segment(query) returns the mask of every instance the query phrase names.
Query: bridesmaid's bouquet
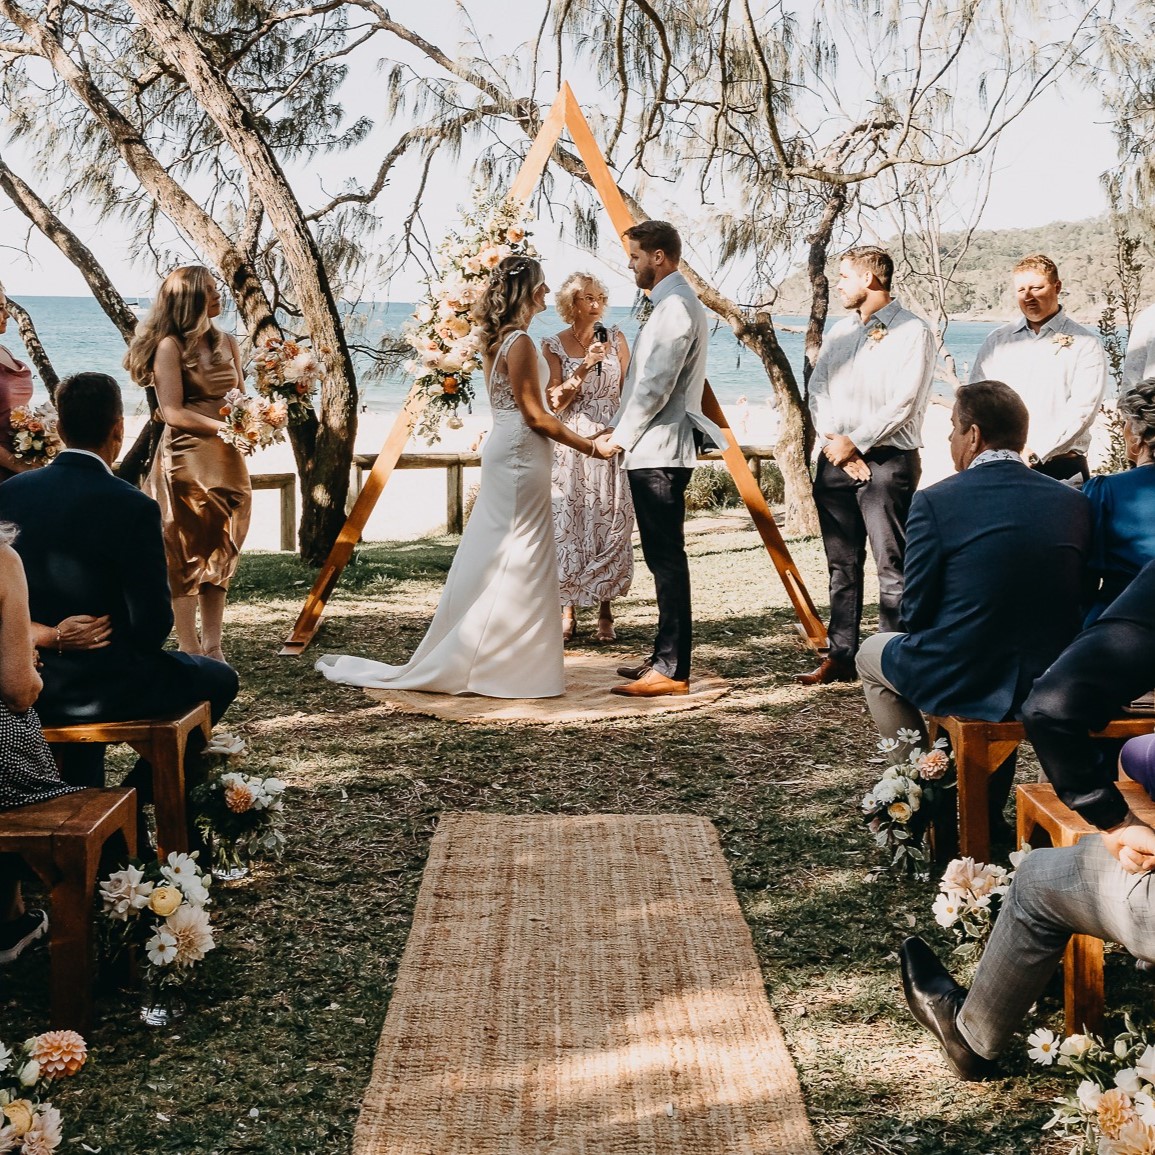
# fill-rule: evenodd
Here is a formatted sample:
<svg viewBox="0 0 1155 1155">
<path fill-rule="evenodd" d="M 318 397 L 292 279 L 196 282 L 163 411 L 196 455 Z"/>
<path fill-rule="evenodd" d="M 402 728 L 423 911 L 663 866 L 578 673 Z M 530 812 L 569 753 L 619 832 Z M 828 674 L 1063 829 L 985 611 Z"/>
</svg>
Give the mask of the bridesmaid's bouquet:
<svg viewBox="0 0 1155 1155">
<path fill-rule="evenodd" d="M 252 362 L 254 385 L 259 394 L 269 400 L 281 400 L 286 404 L 289 423 L 298 423 L 306 419 L 312 411 L 312 401 L 327 371 L 327 363 L 324 356 L 329 351 L 323 348 L 318 350 L 293 340 L 272 337 L 265 340 L 258 346 Z"/>
<path fill-rule="evenodd" d="M 237 388 L 226 393 L 220 414 L 226 426 L 219 431 L 219 436 L 245 456 L 283 440 L 289 419 L 288 405 L 283 399 L 271 400 L 262 396 L 249 396 Z"/>
<path fill-rule="evenodd" d="M 10 424 L 12 432 L 13 454 L 18 460 L 39 466 L 46 464 L 56 457 L 63 445 L 57 431 L 57 414 L 52 404 L 47 402 L 37 406 L 25 405 L 16 407 L 11 411 Z"/>
</svg>

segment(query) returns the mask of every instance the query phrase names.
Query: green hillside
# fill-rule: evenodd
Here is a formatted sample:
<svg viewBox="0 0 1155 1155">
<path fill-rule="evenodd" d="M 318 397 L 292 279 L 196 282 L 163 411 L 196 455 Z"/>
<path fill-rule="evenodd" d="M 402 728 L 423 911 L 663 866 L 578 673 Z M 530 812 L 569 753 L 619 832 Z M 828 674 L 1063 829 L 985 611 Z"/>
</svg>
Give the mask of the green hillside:
<svg viewBox="0 0 1155 1155">
<path fill-rule="evenodd" d="M 1017 314 L 1009 271 L 1020 258 L 1031 253 L 1044 253 L 1057 263 L 1064 288 L 1062 301 L 1070 313 L 1085 323 L 1095 323 L 1104 303 L 1104 287 L 1113 280 L 1114 239 L 1106 217 L 1074 222 L 1057 222 L 1031 229 L 981 230 L 975 234 L 949 301 L 952 314 L 980 319 L 1007 319 Z M 808 290 L 803 269 L 794 271 L 784 283 L 776 311 L 781 314 L 806 313 L 808 306 Z M 1155 262 L 1146 253 L 1142 259 L 1151 271 L 1144 281 L 1144 303 L 1155 294 Z M 958 237 L 947 234 L 942 245 L 948 252 Z M 837 256 L 831 264 L 832 284 L 837 271 Z M 842 311 L 836 299 L 832 311 Z"/>
</svg>

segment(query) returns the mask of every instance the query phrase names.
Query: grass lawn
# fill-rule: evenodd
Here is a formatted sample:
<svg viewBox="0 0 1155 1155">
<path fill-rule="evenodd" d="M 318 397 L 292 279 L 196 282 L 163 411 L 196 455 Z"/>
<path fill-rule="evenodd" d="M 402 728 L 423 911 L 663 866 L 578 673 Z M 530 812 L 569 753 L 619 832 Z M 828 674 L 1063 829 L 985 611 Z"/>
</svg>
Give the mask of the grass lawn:
<svg viewBox="0 0 1155 1155">
<path fill-rule="evenodd" d="M 789 604 L 747 519 L 730 514 L 697 523 L 691 547 L 697 623 L 696 662 L 730 679 L 734 692 L 714 708 L 661 718 L 569 727 L 467 726 L 390 712 L 354 689 L 329 684 L 313 671 L 310 658 L 330 650 L 404 660 L 424 632 L 452 558 L 454 539 L 365 547 L 346 574 L 306 660 L 276 656 L 313 576 L 291 556 L 246 554 L 232 596 L 225 648 L 242 676 L 242 694 L 226 722 L 251 742 L 250 766 L 288 780 L 287 858 L 218 893 L 215 909 L 219 948 L 207 958 L 190 1014 L 173 1029 L 156 1032 L 139 1025 L 131 995 L 103 994 L 87 1071 L 56 1094 L 71 1138 L 61 1150 L 126 1155 L 256 1152 L 346 1155 L 434 828 L 443 811 L 697 813 L 716 823 L 758 952 L 767 989 L 793 1053 L 821 1149 L 826 1152 L 987 1155 L 1067 1150 L 1040 1130 L 1064 1081 L 1029 1069 L 1024 1046 L 1008 1055 L 1006 1080 L 975 1086 L 956 1083 L 902 1005 L 895 948 L 915 928 L 945 947 L 929 913 L 934 885 L 901 880 L 865 881 L 875 854 L 856 807 L 875 774 L 874 739 L 857 685 L 802 690 L 790 678 L 813 663 L 796 641 Z M 46 956 L 38 951 L 0 974 L 0 1038 L 11 1044 L 47 1026 Z M 634 593 L 617 607 L 621 655 L 640 656 L 653 630 L 652 582 L 640 562 Z M 1123 956 L 1108 958 L 1108 1002 L 1114 1010 L 1147 1005 L 1149 990 Z M 808 540 L 791 546 L 820 608 L 826 590 L 821 546 Z M 1057 1028 L 1061 1009 L 1053 1000 L 1042 1005 L 1041 1018 Z M 122 752 L 109 765 L 128 767 Z"/>
</svg>

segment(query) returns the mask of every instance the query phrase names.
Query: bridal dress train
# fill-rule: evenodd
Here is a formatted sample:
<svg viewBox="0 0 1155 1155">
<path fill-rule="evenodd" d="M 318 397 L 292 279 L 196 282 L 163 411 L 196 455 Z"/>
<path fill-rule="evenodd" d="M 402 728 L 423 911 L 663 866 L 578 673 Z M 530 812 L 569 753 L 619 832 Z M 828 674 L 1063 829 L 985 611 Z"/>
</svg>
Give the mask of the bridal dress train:
<svg viewBox="0 0 1155 1155">
<path fill-rule="evenodd" d="M 516 405 L 506 372 L 506 353 L 521 331 L 509 334 L 500 347 L 487 385 L 494 424 L 483 449 L 479 492 L 429 629 L 410 660 L 400 666 L 352 656 L 323 655 L 315 667 L 332 681 L 363 687 L 389 688 L 504 698 L 535 698 L 561 696 L 565 688 L 559 587 L 551 499 L 552 442 L 528 427 Z M 547 368 L 539 353 L 539 385 L 548 379 Z"/>
</svg>

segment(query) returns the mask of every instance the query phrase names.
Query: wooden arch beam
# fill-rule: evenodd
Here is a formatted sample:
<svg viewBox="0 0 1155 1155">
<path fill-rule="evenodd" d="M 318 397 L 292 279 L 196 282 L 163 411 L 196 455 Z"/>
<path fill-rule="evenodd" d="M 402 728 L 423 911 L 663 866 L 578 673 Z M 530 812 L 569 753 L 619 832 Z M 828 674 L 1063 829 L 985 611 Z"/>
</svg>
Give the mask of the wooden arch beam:
<svg viewBox="0 0 1155 1155">
<path fill-rule="evenodd" d="M 306 600 L 291 632 L 279 654 L 298 657 L 315 637 L 326 605 L 363 532 L 369 518 L 410 437 L 424 406 L 424 396 L 415 385 L 409 394 Z M 569 84 L 564 81 L 510 188 L 509 196 L 527 202 L 538 184 L 562 132 L 567 130 L 619 237 L 635 222 Z M 723 430 L 726 440 L 722 455 L 795 610 L 800 636 L 812 649 L 821 650 L 827 646 L 827 633 L 808 592 L 722 410 L 707 381 L 703 397 L 703 413 Z"/>
</svg>

